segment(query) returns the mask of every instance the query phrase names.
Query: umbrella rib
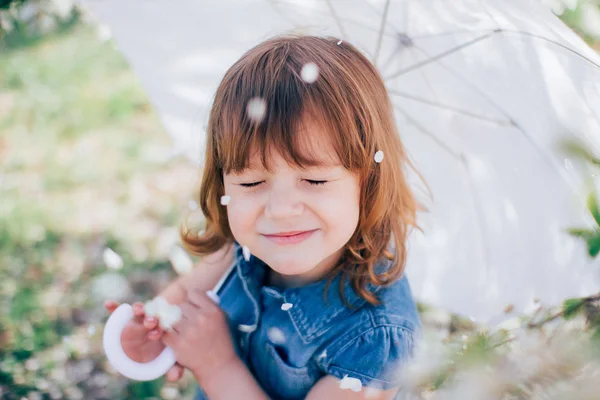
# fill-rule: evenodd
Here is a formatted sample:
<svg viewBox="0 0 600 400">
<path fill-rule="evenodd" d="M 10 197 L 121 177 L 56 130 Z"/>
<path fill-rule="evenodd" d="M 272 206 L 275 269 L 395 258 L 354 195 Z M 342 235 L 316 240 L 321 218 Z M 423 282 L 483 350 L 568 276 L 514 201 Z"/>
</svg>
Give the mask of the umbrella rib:
<svg viewBox="0 0 600 400">
<path fill-rule="evenodd" d="M 460 160 L 463 158 L 461 154 L 457 153 L 453 150 L 445 143 L 434 134 L 426 128 L 424 127 L 401 108 L 399 105 L 393 104 L 393 107 L 401 113 L 407 120 L 435 142 L 438 146 L 444 150 L 454 158 Z"/>
<path fill-rule="evenodd" d="M 336 23 L 336 24 L 340 30 L 343 39 L 347 39 L 348 36 L 347 36 L 343 26 L 339 17 L 335 11 L 333 5 L 332 5 L 330 0 L 326 0 L 327 5 L 329 9 L 330 13 L 333 17 Z"/>
<path fill-rule="evenodd" d="M 392 79 L 396 77 L 407 73 L 416 69 L 432 63 L 437 61 L 461 50 L 465 48 L 473 45 L 481 41 L 489 38 L 499 32 L 498 30 L 494 30 L 494 31 L 459 45 L 439 54 L 421 62 L 410 66 L 404 69 L 400 70 L 385 78 L 386 79 Z"/>
<path fill-rule="evenodd" d="M 516 30 L 511 30 L 503 29 L 499 32 L 506 33 L 510 33 L 519 34 L 524 36 L 528 36 L 536 39 L 541 40 L 557 45 L 563 49 L 568 51 L 590 63 L 596 67 L 600 68 L 600 64 L 599 64 L 591 59 L 561 43 L 551 39 L 532 33 L 524 31 Z"/>
<path fill-rule="evenodd" d="M 339 20 L 358 27 L 371 31 L 378 32 L 377 29 L 352 19 L 343 18 L 339 18 Z M 287 6 L 298 8 L 306 10 L 306 8 L 290 2 L 283 0 L 268 0 L 269 2 L 274 4 L 273 7 L 277 8 L 277 3 Z M 328 17 L 332 17 L 331 13 L 329 13 L 323 10 L 311 8 L 310 11 L 316 14 Z M 387 37 L 394 39 L 397 37 L 394 33 L 390 33 L 386 31 L 384 34 Z M 277 11 L 281 14 L 284 14 L 284 12 L 280 10 Z M 289 21 L 291 21 L 291 18 L 285 18 Z M 295 21 L 291 22 L 296 25 Z"/>
<path fill-rule="evenodd" d="M 489 28 L 491 29 L 469 31 L 469 30 L 448 31 L 436 33 L 421 35 L 410 36 L 411 39 L 415 40 L 435 38 L 463 34 L 470 34 L 493 33 L 497 30 L 494 28 Z"/>
<path fill-rule="evenodd" d="M 479 2 L 481 6 L 484 11 L 488 16 L 495 24 L 497 29 L 501 29 L 501 26 L 497 20 L 494 16 L 488 9 L 483 0 L 479 0 Z"/>
<path fill-rule="evenodd" d="M 378 35 L 374 58 L 373 59 L 373 63 L 376 67 L 377 61 L 381 48 L 384 30 L 385 30 L 385 25 L 387 24 L 387 20 L 388 12 L 390 4 L 390 0 L 387 0 L 384 9 L 383 14 L 381 17 L 381 23 Z"/>
<path fill-rule="evenodd" d="M 577 190 L 569 180 L 565 178 L 562 172 L 548 156 L 537 144 L 530 135 L 526 132 L 522 126 L 513 119 L 511 117 L 503 108 L 478 88 L 465 79 L 459 74 L 447 66 L 443 63 L 436 60 L 437 64 L 451 74 L 469 88 L 477 93 L 482 97 L 505 117 L 509 120 L 511 125 L 515 127 L 529 142 L 539 154 L 542 158 L 563 180 L 571 189 L 576 194 Z M 416 46 L 414 47 L 429 56 L 426 51 Z"/>
<path fill-rule="evenodd" d="M 469 173 L 468 163 L 463 153 L 456 153 L 443 142 L 427 129 L 424 127 L 398 106 L 394 105 L 395 109 L 405 116 L 407 120 L 423 133 L 429 137 L 439 146 L 454 158 L 458 160 L 466 174 L 469 187 L 475 208 L 476 222 L 478 228 L 481 236 L 484 240 L 480 240 L 480 245 L 484 263 L 489 271 L 490 266 L 489 259 L 489 249 L 486 243 L 487 232 L 482 222 L 483 220 L 483 211 L 478 204 L 476 192 L 473 184 L 472 177 Z"/>
<path fill-rule="evenodd" d="M 455 112 L 459 114 L 489 122 L 495 123 L 500 126 L 512 126 L 513 122 L 509 120 L 501 120 L 474 113 L 467 110 L 462 109 L 458 108 L 438 102 L 437 102 L 393 89 L 388 89 L 388 93 L 402 97 L 426 104 L 443 109 Z"/>
</svg>

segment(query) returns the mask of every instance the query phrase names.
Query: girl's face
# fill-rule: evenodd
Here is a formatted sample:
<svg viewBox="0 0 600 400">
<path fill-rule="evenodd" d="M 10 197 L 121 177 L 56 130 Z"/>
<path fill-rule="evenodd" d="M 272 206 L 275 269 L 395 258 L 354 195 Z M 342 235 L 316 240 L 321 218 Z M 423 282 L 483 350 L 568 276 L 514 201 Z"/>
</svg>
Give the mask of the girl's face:
<svg viewBox="0 0 600 400">
<path fill-rule="evenodd" d="M 298 286 L 318 280 L 331 270 L 342 255 L 344 246 L 352 236 L 358 224 L 360 191 L 358 177 L 343 167 L 335 157 L 335 153 L 324 139 L 328 136 L 316 126 L 308 125 L 303 134 L 310 135 L 311 153 L 328 164 L 324 167 L 308 167 L 302 170 L 290 165 L 277 153 L 272 157 L 273 175 L 263 169 L 257 154 L 250 162 L 250 168 L 238 174 L 224 174 L 225 194 L 231 197 L 227 208 L 229 224 L 234 237 L 240 245 L 247 246 L 252 254 L 266 263 L 273 271 L 272 280 L 288 287 Z M 277 237 L 271 236 L 298 231 L 307 233 L 294 237 Z"/>
</svg>

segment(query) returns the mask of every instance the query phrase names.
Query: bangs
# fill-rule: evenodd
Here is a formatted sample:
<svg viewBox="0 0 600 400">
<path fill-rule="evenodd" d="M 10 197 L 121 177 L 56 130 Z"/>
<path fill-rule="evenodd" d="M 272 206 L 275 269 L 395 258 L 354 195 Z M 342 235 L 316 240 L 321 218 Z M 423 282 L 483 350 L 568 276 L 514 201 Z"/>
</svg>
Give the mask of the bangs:
<svg viewBox="0 0 600 400">
<path fill-rule="evenodd" d="M 260 167 L 250 162 L 257 156 L 263 169 L 273 173 L 271 162 L 274 154 L 278 154 L 290 164 L 301 169 L 339 164 L 352 171 L 360 170 L 368 166 L 370 157 L 363 144 L 358 125 L 358 112 L 346 98 L 346 91 L 341 80 L 335 77 L 335 71 L 327 71 L 327 63 L 321 62 L 312 55 L 304 58 L 301 52 L 291 54 L 287 46 L 274 48 L 232 71 L 223 84 L 222 103 L 217 115 L 213 115 L 212 133 L 215 147 L 216 162 L 224 174 L 241 172 L 246 169 Z M 321 66 L 318 79 L 311 84 L 302 80 L 301 71 L 306 63 L 315 61 Z"/>
</svg>

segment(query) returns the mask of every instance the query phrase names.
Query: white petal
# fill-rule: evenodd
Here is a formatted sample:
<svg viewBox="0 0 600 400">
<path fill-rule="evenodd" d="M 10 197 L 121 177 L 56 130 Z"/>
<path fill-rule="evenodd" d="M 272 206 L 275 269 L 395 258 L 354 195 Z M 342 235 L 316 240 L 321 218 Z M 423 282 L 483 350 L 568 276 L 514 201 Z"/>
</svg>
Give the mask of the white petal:
<svg viewBox="0 0 600 400">
<path fill-rule="evenodd" d="M 342 40 L 341 40 L 337 42 L 337 45 L 341 45 L 342 44 Z"/>
<path fill-rule="evenodd" d="M 304 65 L 301 71 L 301 76 L 303 80 L 307 83 L 312 83 L 316 81 L 319 75 L 319 70 L 316 64 L 311 62 Z"/>
<path fill-rule="evenodd" d="M 186 274 L 192 271 L 193 267 L 193 262 L 190 256 L 185 250 L 178 246 L 175 246 L 171 251 L 169 256 L 169 260 L 174 270 L 180 275 Z"/>
<path fill-rule="evenodd" d="M 384 154 L 383 151 L 380 150 L 375 153 L 374 159 L 376 163 L 381 163 L 384 158 Z"/>
<path fill-rule="evenodd" d="M 249 333 L 254 331 L 255 329 L 256 331 L 256 325 L 251 325 L 239 324 L 238 326 L 238 330 L 242 332 Z"/>
<path fill-rule="evenodd" d="M 267 335 L 270 341 L 274 344 L 281 344 L 285 343 L 286 339 L 284 334 L 280 329 L 276 327 L 268 328 Z"/>
<path fill-rule="evenodd" d="M 221 205 L 225 205 L 224 206 L 228 205 L 231 199 L 231 197 L 227 195 L 225 195 L 221 197 Z"/>
<path fill-rule="evenodd" d="M 195 200 L 191 200 L 188 202 L 188 206 L 190 210 L 196 210 L 198 208 L 198 204 Z"/>
<path fill-rule="evenodd" d="M 327 351 L 326 349 L 319 355 L 317 360 L 319 360 L 324 359 L 327 355 Z"/>
<path fill-rule="evenodd" d="M 243 252 L 243 256 L 246 261 L 248 261 L 250 260 L 251 254 L 250 250 L 247 246 L 243 246 L 242 248 Z"/>
<path fill-rule="evenodd" d="M 158 315 L 158 305 L 156 301 L 154 300 L 149 300 L 151 301 L 147 301 L 144 305 L 144 311 L 147 316 L 154 317 Z"/>
<path fill-rule="evenodd" d="M 123 261 L 122 257 L 111 249 L 110 248 L 106 248 L 103 253 L 103 260 L 106 266 L 110 269 L 116 269 L 114 270 L 121 269 L 123 266 Z"/>
<path fill-rule="evenodd" d="M 262 121 L 265 115 L 266 111 L 266 104 L 265 100 L 259 97 L 255 97 L 250 100 L 247 105 L 247 112 L 250 119 L 254 121 L 258 122 Z"/>
<path fill-rule="evenodd" d="M 168 302 L 165 298 L 161 296 L 158 296 L 154 298 L 154 300 L 156 303 L 159 311 L 162 310 L 166 309 L 170 304 Z"/>
<path fill-rule="evenodd" d="M 349 389 L 355 392 L 359 392 L 362 388 L 362 384 L 360 380 L 356 378 L 352 378 L 347 375 L 345 375 L 343 379 L 340 382 L 340 388 L 343 389 Z"/>
<path fill-rule="evenodd" d="M 282 310 L 286 311 L 293 307 L 293 304 L 291 303 L 283 303 L 281 307 Z"/>
<path fill-rule="evenodd" d="M 180 308 L 176 305 L 170 305 L 159 312 L 159 318 L 161 327 L 165 329 L 171 329 L 173 325 L 177 323 L 181 318 L 182 313 Z"/>
</svg>

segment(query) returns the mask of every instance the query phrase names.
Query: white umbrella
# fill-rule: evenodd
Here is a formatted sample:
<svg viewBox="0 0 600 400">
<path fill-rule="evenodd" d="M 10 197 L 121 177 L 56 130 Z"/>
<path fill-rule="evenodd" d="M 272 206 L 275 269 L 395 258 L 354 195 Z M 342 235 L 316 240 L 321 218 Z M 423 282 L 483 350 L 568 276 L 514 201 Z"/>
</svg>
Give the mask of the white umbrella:
<svg viewBox="0 0 600 400">
<path fill-rule="evenodd" d="M 86 4 L 100 21 L 110 27 L 116 41 L 143 82 L 177 148 L 197 161 L 202 157 L 204 127 L 211 97 L 226 69 L 248 48 L 269 37 L 288 30 L 337 36 L 356 45 L 375 62 L 387 84 L 396 110 L 402 137 L 413 160 L 432 190 L 433 199 L 428 199 L 415 179 L 415 189 L 431 210 L 418 218 L 425 231 L 411 236 L 407 272 L 417 299 L 487 322 L 502 313 L 508 304 L 518 311 L 525 311 L 536 298 L 553 305 L 568 297 L 588 295 L 600 291 L 600 264 L 588 257 L 584 242 L 569 236 L 565 231 L 568 227 L 589 227 L 592 221 L 585 207 L 581 163 L 560 152 L 559 143 L 566 138 L 583 141 L 593 152 L 600 153 L 600 57 L 545 7 L 528 0 L 418 0 L 378 1 L 350 0 L 202 2 L 187 0 L 177 2 L 157 1 L 87 0 Z"/>
</svg>

